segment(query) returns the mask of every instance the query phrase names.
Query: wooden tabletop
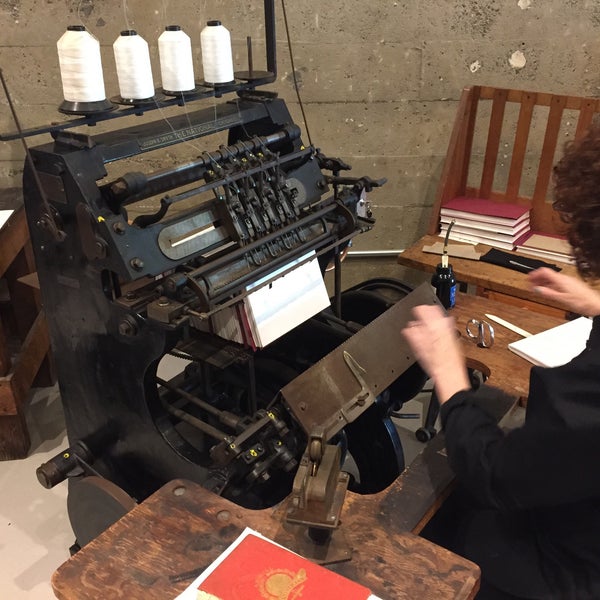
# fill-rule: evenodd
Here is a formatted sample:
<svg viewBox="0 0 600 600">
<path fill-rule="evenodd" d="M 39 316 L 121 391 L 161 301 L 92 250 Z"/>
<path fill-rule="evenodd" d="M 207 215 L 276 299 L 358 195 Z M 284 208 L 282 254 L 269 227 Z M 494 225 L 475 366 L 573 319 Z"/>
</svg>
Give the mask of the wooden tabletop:
<svg viewBox="0 0 600 600">
<path fill-rule="evenodd" d="M 495 315 L 533 334 L 540 332 L 563 323 L 564 319 L 538 313 L 534 311 L 473 295 L 461 293 L 457 294 L 456 306 L 448 312 L 456 319 L 457 329 L 461 336 L 461 342 L 469 366 L 481 371 L 489 378 L 487 383 L 501 389 L 509 395 L 524 399 L 528 394 L 530 363 L 508 350 L 507 345 L 523 337 L 500 325 L 490 322 L 494 329 L 495 339 L 493 348 L 481 348 L 466 335 L 466 324 L 469 319 L 485 320 L 486 313 Z"/>
<path fill-rule="evenodd" d="M 172 599 L 189 585 L 198 572 L 180 580 L 178 576 L 207 566 L 248 526 L 291 548 L 293 533 L 285 530 L 274 509 L 255 511 L 244 509 L 189 481 L 173 480 L 140 504 L 60 567 L 53 577 L 52 583 L 56 596 L 63 600 L 90 600 L 120 598 L 152 600 Z M 344 531 L 345 538 L 353 550 L 352 560 L 329 567 L 339 573 L 360 582 L 385 600 L 422 598 L 463 599 L 472 598 L 479 579 L 479 568 L 472 563 L 409 532 L 399 530 L 394 526 L 395 514 L 388 512 L 382 515 L 371 512 L 377 503 L 367 497 L 357 497 L 350 493 L 352 504 L 358 504 Z M 392 527 L 388 531 L 381 525 L 373 532 L 373 519 L 384 521 Z"/>
<path fill-rule="evenodd" d="M 282 524 L 283 504 L 270 509 L 255 511 L 242 508 L 189 481 L 174 480 L 165 485 L 65 563 L 53 575 L 52 583 L 56 596 L 62 600 L 81 600 L 101 598 L 142 598 L 148 600 L 173 598 L 190 584 L 194 576 L 177 580 L 176 576 L 208 565 L 247 525 L 295 551 L 305 547 L 305 534 L 299 527 Z M 416 535 L 451 489 L 453 478 L 445 455 L 443 434 L 438 434 L 393 484 L 378 494 L 364 495 L 347 492 L 342 513 L 342 524 L 333 541 L 351 549 L 351 560 L 327 566 L 333 570 L 365 585 L 385 600 L 422 598 L 451 599 L 472 599 L 478 588 L 479 567 Z M 530 364 L 507 349 L 505 344 L 519 338 L 516 334 L 497 325 L 495 345 L 489 349 L 479 348 L 462 333 L 469 318 L 482 318 L 485 312 L 491 312 L 535 333 L 561 322 L 534 312 L 459 293 L 453 313 L 469 364 L 489 374 L 489 381 L 515 397 L 526 395 Z M 510 408 L 514 400 L 506 397 L 487 407 L 498 418 Z"/>
<path fill-rule="evenodd" d="M 507 268 L 480 261 L 451 257 L 450 262 L 453 268 L 457 281 L 472 284 L 510 296 L 533 301 L 531 290 L 527 282 L 526 274 Z M 424 246 L 428 246 L 443 240 L 439 236 L 429 235 L 422 238 L 398 255 L 397 262 L 402 265 L 426 272 L 434 272 L 436 267 L 440 262 L 440 255 L 421 251 Z M 561 263 L 556 263 L 565 274 L 576 276 L 578 272 L 574 266 Z M 475 246 L 476 251 L 483 254 L 492 248 L 483 244 L 479 244 Z M 553 301 L 544 299 L 543 305 L 561 309 L 561 305 Z M 516 253 L 512 253 L 517 258 L 523 256 Z M 452 241 L 452 245 L 461 243 Z"/>
</svg>

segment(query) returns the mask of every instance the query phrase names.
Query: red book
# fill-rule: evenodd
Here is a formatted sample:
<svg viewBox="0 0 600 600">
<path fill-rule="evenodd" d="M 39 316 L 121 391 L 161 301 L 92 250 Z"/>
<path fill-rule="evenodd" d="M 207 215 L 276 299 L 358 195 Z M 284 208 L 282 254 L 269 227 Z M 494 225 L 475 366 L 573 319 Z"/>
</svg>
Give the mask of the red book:
<svg viewBox="0 0 600 600">
<path fill-rule="evenodd" d="M 527 206 L 510 203 L 499 202 L 487 199 L 472 198 L 464 197 L 458 197 L 448 201 L 440 208 L 440 216 L 475 219 L 483 223 L 515 224 L 527 218 L 531 209 Z"/>
<path fill-rule="evenodd" d="M 245 531 L 216 562 L 216 567 L 199 583 L 195 582 L 197 598 L 206 598 L 222 600 L 320 600 L 331 598 L 342 598 L 346 600 L 366 600 L 371 597 L 369 589 L 292 552 L 250 530 Z"/>
<path fill-rule="evenodd" d="M 552 234 L 536 232 L 533 231 L 523 238 L 517 241 L 515 251 L 524 254 L 537 257 L 549 261 L 556 261 L 569 264 L 574 264 L 574 260 L 571 247 L 567 239 L 563 236 Z"/>
<path fill-rule="evenodd" d="M 565 236 L 531 231 L 527 237 L 518 243 L 519 246 L 551 252 L 561 253 L 567 255 L 572 255 L 572 250 Z"/>
</svg>

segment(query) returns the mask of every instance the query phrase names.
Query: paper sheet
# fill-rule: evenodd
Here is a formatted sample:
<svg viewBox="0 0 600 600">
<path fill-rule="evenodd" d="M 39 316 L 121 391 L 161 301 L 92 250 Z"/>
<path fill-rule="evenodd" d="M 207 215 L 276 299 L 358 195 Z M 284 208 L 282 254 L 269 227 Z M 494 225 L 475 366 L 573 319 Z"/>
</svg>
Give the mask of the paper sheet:
<svg viewBox="0 0 600 600">
<path fill-rule="evenodd" d="M 592 319 L 581 317 L 540 333 L 508 344 L 510 350 L 529 361 L 535 365 L 547 367 L 556 367 L 567 363 L 584 350 L 592 327 Z"/>
<path fill-rule="evenodd" d="M 15 210 L 0 210 L 0 228 L 4 226 L 4 225 L 8 220 L 14 211 Z"/>
<path fill-rule="evenodd" d="M 245 299 L 244 303 L 256 345 L 260 347 L 264 347 L 279 337 L 330 305 L 326 287 L 322 277 L 317 258 L 310 261 L 248 295 Z M 284 271 L 308 258 L 311 254 L 307 254 L 288 264 L 251 285 L 249 289 L 257 286 L 275 275 Z"/>
</svg>

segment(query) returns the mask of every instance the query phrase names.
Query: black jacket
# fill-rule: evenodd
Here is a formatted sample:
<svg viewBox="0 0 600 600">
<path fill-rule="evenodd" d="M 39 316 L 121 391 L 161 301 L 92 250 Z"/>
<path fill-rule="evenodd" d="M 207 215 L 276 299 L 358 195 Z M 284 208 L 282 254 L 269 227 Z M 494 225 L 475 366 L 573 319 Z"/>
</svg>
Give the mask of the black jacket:
<svg viewBox="0 0 600 600">
<path fill-rule="evenodd" d="M 526 523 L 537 547 L 541 567 L 553 589 L 557 590 L 556 598 L 600 599 L 600 317 L 595 317 L 586 349 L 568 364 L 552 369 L 537 367 L 531 369 L 529 395 L 524 426 L 505 434 L 483 408 L 487 399 L 493 398 L 499 391 L 485 385 L 474 391 L 457 393 L 441 407 L 441 416 L 449 461 L 459 480 L 482 505 L 507 513 L 518 514 L 520 520 Z"/>
</svg>

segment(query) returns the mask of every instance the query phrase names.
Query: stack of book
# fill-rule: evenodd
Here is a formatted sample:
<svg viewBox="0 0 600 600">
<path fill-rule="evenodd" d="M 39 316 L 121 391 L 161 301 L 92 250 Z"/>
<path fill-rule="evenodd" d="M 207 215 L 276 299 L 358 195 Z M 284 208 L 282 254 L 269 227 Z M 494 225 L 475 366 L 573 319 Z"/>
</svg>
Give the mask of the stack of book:
<svg viewBox="0 0 600 600">
<path fill-rule="evenodd" d="M 247 287 L 246 291 L 250 292 L 242 301 L 216 312 L 211 318 L 212 332 L 225 339 L 255 348 L 262 348 L 322 310 L 330 306 L 330 302 L 315 253 L 313 251 L 270 273 Z M 260 286 L 272 279 L 270 283 Z"/>
<path fill-rule="evenodd" d="M 450 231 L 449 239 L 477 244 L 481 243 L 511 251 L 530 230 L 530 212 L 529 207 L 510 203 L 503 203 L 485 199 L 459 197 L 446 202 L 440 209 L 441 225 L 441 236 L 445 238 L 450 222 L 455 221 Z"/>
<path fill-rule="evenodd" d="M 515 251 L 524 254 L 536 257 L 546 261 L 555 261 L 570 264 L 574 263 L 571 246 L 565 238 L 561 236 L 536 232 L 530 232 L 516 244 Z"/>
</svg>

